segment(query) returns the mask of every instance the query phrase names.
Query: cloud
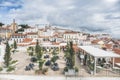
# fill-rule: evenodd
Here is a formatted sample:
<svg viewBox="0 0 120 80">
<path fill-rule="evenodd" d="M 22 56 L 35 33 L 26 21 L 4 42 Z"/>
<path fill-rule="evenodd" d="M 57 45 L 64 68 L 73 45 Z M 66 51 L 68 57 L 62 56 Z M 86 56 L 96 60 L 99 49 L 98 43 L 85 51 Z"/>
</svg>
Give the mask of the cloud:
<svg viewBox="0 0 120 80">
<path fill-rule="evenodd" d="M 2 10 L 2 13 L 0 13 L 0 17 L 1 16 L 5 17 L 1 19 L 0 20 L 1 21 L 9 23 L 11 22 L 14 17 L 20 25 L 20 23 L 35 24 L 44 24 L 48 23 L 52 24 L 61 25 L 70 28 L 78 29 L 82 29 L 95 32 L 98 31 L 105 31 L 112 34 L 112 35 L 117 34 L 120 26 L 120 1 L 118 0 L 80 0 L 7 0 L 5 1 L 3 0 L 0 5 L 2 5 L 2 7 L 0 7 L 0 10 Z M 22 7 L 15 8 L 15 7 L 19 5 Z M 13 8 L 10 8 L 9 7 L 13 6 Z M 9 8 L 9 9 L 6 9 L 6 7 Z"/>
</svg>

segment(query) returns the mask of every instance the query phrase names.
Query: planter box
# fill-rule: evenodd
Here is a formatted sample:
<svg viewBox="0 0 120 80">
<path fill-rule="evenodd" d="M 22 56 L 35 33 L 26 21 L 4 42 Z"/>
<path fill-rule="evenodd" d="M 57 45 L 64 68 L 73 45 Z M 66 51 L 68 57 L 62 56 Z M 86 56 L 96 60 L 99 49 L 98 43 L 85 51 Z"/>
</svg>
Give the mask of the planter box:
<svg viewBox="0 0 120 80">
<path fill-rule="evenodd" d="M 76 71 L 73 69 L 69 69 L 68 72 L 65 72 L 66 77 L 67 76 L 74 76 L 78 75 L 78 72 L 74 72 Z"/>
</svg>

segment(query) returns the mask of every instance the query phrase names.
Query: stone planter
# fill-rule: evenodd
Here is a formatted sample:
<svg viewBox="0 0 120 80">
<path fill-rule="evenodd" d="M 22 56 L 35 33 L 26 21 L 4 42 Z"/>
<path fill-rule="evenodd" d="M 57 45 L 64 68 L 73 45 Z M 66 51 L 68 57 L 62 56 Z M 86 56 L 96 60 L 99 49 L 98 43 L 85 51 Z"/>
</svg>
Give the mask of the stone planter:
<svg viewBox="0 0 120 80">
<path fill-rule="evenodd" d="M 68 69 L 68 72 L 65 72 L 65 75 L 68 76 L 74 76 L 78 75 L 78 72 L 75 72 L 75 69 Z"/>
</svg>

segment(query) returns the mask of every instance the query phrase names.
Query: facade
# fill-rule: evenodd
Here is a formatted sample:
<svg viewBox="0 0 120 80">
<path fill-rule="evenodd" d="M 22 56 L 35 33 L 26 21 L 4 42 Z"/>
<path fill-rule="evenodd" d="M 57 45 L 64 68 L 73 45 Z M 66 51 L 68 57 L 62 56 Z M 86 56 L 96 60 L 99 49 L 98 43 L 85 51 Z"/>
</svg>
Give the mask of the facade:
<svg viewBox="0 0 120 80">
<path fill-rule="evenodd" d="M 24 34 L 29 33 L 34 33 L 38 32 L 38 28 L 36 27 L 29 27 L 31 28 L 24 29 Z"/>
<path fill-rule="evenodd" d="M 27 38 L 38 38 L 38 33 L 36 32 L 31 32 L 27 33 Z"/>
<path fill-rule="evenodd" d="M 13 19 L 13 23 L 10 25 L 9 29 L 13 30 L 13 33 L 16 33 L 14 32 L 18 30 L 18 26 L 16 22 L 15 23 L 15 19 Z"/>
<path fill-rule="evenodd" d="M 4 28 L 5 27 L 1 27 L 0 30 L 0 37 L 3 38 L 10 38 L 10 37 L 12 34 L 12 30 L 6 27 Z"/>
<path fill-rule="evenodd" d="M 24 39 L 28 36 L 26 34 L 16 33 L 14 35 L 13 33 L 10 39 L 10 42 L 13 43 L 14 41 L 14 40 L 18 43 L 22 42 L 23 40 Z"/>
<path fill-rule="evenodd" d="M 63 35 L 64 41 L 69 42 L 69 41 L 73 41 L 73 44 L 77 44 L 78 42 L 79 37 L 79 33 L 77 32 L 71 31 L 69 32 L 65 32 Z"/>
<path fill-rule="evenodd" d="M 1 44 L 0 45 L 0 62 L 3 62 L 4 61 L 3 57 L 4 59 L 5 50 L 5 46 Z"/>
</svg>

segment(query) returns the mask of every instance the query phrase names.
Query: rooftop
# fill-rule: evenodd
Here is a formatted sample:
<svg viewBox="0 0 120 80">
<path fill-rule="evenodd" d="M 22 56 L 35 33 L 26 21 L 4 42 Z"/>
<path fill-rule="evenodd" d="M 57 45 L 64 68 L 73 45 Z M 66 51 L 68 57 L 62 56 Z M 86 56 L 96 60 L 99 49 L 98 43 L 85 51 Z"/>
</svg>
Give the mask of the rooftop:
<svg viewBox="0 0 120 80">
<path fill-rule="evenodd" d="M 120 58 L 120 55 L 117 54 L 113 52 L 109 52 L 101 49 L 90 46 L 80 46 L 78 47 L 82 49 L 91 55 L 95 57 L 102 58 L 100 57 L 105 58 L 106 58 L 109 57 L 107 58 L 112 57 L 116 57 Z"/>
</svg>

